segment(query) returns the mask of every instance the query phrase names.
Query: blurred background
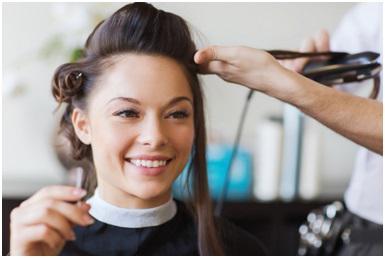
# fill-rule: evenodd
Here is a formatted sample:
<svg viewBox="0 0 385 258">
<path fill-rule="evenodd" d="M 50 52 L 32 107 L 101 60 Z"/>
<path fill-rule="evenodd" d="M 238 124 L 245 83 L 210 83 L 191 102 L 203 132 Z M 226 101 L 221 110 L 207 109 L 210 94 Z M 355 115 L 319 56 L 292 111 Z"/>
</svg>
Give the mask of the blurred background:
<svg viewBox="0 0 385 258">
<path fill-rule="evenodd" d="M 96 23 L 113 12 L 125 3 L 71 3 L 63 4 L 45 3 L 41 4 L 23 3 L 4 3 L 3 8 L 3 173 L 3 196 L 28 194 L 45 184 L 58 183 L 64 180 L 64 170 L 58 161 L 52 147 L 59 113 L 54 113 L 56 106 L 50 91 L 50 82 L 54 69 L 59 65 L 70 60 L 73 50 L 82 46 L 86 38 Z M 349 3 L 185 3 L 155 3 L 155 6 L 177 14 L 189 21 L 197 35 L 197 45 L 217 44 L 222 45 L 246 45 L 263 49 L 297 49 L 301 40 L 321 28 L 327 28 L 331 33 L 341 17 L 353 4 Z M 319 196 L 339 196 L 344 190 L 350 175 L 356 146 L 308 118 L 306 122 L 315 134 L 319 143 L 314 146 L 317 150 L 316 165 L 319 181 Z M 244 87 L 233 87 L 214 76 L 202 76 L 206 98 L 209 137 L 212 142 L 232 144 L 247 91 Z M 275 99 L 256 93 L 253 97 L 245 124 L 241 146 L 253 154 L 258 150 L 257 138 L 259 127 L 270 121 L 268 117 L 282 118 L 283 104 Z"/>
<path fill-rule="evenodd" d="M 3 111 L 2 137 L 3 159 L 2 177 L 3 211 L 3 247 L 7 245 L 7 211 L 45 185 L 66 183 L 66 169 L 59 160 L 55 148 L 57 126 L 60 112 L 54 113 L 56 106 L 50 90 L 50 81 L 57 66 L 70 60 L 83 45 L 87 37 L 97 23 L 126 3 L 3 3 L 3 50 L 3 76 L 2 89 Z M 282 230 L 296 236 L 296 227 L 308 210 L 331 200 L 341 199 L 350 177 L 357 146 L 307 117 L 303 117 L 302 140 L 299 163 L 296 170 L 287 172 L 282 165 L 291 151 L 283 151 L 286 133 L 283 121 L 289 122 L 285 114 L 289 107 L 274 99 L 255 92 L 251 101 L 241 140 L 240 151 L 232 174 L 228 196 L 230 200 L 225 213 L 236 222 L 258 235 L 264 235 L 273 251 L 275 246 L 269 242 L 275 241 Z M 210 44 L 223 45 L 245 45 L 261 49 L 282 49 L 295 50 L 299 47 L 301 40 L 324 28 L 332 33 L 341 18 L 355 3 L 153 3 L 156 7 L 178 14 L 191 24 L 198 47 Z M 204 87 L 209 140 L 209 175 L 211 192 L 214 198 L 218 195 L 240 117 L 241 112 L 248 90 L 243 87 L 234 87 L 214 76 L 202 76 Z M 286 254 L 295 251 L 294 244 L 280 250 Z M 230 211 L 241 209 L 247 210 L 242 218 Z M 298 141 L 292 141 L 292 152 L 296 150 Z M 272 216 L 278 209 L 282 211 L 280 216 Z M 253 227 L 248 226 L 254 218 Z M 292 191 L 284 191 L 288 186 Z"/>
</svg>

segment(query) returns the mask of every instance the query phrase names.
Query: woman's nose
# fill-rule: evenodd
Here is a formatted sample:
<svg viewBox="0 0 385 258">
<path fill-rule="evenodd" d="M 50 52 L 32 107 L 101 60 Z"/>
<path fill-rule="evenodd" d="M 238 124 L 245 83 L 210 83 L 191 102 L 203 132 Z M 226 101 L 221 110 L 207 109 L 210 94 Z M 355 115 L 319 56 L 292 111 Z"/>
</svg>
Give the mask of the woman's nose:
<svg viewBox="0 0 385 258">
<path fill-rule="evenodd" d="M 138 141 L 143 145 L 149 146 L 153 149 L 155 149 L 163 146 L 167 144 L 168 142 L 167 136 L 167 132 L 166 132 L 164 127 L 163 129 L 162 122 L 158 120 L 160 119 L 147 119 L 147 121 L 143 124 Z"/>
</svg>

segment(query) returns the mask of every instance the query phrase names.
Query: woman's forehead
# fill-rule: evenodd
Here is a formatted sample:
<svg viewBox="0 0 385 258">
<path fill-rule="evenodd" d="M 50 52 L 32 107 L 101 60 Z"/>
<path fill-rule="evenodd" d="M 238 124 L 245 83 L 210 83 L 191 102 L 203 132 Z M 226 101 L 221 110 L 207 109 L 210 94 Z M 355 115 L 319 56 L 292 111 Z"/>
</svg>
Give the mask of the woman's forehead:
<svg viewBox="0 0 385 258">
<path fill-rule="evenodd" d="M 99 99 L 106 101 L 113 98 L 126 97 L 138 99 L 142 102 L 166 102 L 175 97 L 184 96 L 193 100 L 190 85 L 181 65 L 172 59 L 161 56 L 130 54 L 124 54 L 126 55 L 117 57 L 114 63 L 103 71 L 98 84 L 100 84 L 99 91 L 103 96 Z"/>
</svg>

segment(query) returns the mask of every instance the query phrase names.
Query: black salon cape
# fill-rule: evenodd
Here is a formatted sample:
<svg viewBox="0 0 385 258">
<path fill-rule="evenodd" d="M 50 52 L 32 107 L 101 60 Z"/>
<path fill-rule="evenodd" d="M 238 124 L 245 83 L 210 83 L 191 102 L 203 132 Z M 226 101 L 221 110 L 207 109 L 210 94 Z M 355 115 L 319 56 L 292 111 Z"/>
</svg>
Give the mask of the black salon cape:
<svg viewBox="0 0 385 258">
<path fill-rule="evenodd" d="M 197 235 L 193 219 L 183 203 L 177 200 L 177 213 L 172 219 L 161 225 L 157 226 L 141 228 L 125 228 L 111 225 L 95 220 L 95 223 L 87 227 L 75 227 L 76 240 L 67 242 L 60 255 L 199 255 L 197 243 Z M 220 227 L 226 255 L 265 255 L 264 249 L 258 240 L 252 235 L 231 223 L 223 219 L 218 219 L 216 222 Z"/>
</svg>

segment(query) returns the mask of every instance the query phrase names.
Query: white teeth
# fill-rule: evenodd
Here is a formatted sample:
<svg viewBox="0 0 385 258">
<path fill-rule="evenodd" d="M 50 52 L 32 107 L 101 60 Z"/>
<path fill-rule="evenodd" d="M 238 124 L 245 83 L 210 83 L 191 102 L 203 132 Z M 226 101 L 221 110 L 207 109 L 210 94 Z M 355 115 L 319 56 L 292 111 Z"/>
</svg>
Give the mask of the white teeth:
<svg viewBox="0 0 385 258">
<path fill-rule="evenodd" d="M 165 166 L 167 162 L 166 160 L 153 160 L 155 161 L 147 160 L 137 160 L 131 159 L 130 162 L 136 166 L 148 167 L 152 168 L 154 167 L 158 167 Z"/>
</svg>

